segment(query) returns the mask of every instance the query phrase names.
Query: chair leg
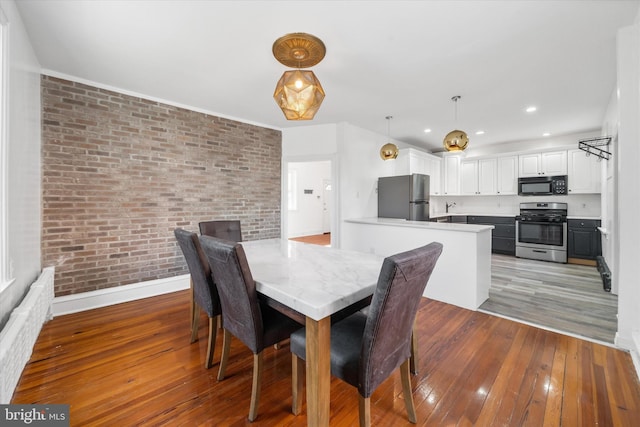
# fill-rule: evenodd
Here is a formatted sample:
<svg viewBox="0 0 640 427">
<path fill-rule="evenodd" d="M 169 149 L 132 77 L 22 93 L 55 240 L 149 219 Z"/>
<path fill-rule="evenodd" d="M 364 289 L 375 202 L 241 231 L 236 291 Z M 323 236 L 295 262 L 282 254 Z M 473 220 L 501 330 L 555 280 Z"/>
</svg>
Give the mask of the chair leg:
<svg viewBox="0 0 640 427">
<path fill-rule="evenodd" d="M 302 407 L 304 393 L 303 392 L 303 378 L 305 374 L 305 361 L 292 353 L 292 413 L 296 415 L 300 414 Z"/>
<path fill-rule="evenodd" d="M 223 345 L 218 375 L 217 380 L 220 381 L 224 379 L 225 371 L 229 353 L 231 340 L 231 336 L 230 332 L 224 329 L 223 340 Z"/>
<path fill-rule="evenodd" d="M 411 344 L 410 368 L 411 374 L 418 375 L 417 365 L 418 367 L 418 341 L 416 333 L 416 328 L 414 323 L 414 327 L 412 331 Z"/>
<path fill-rule="evenodd" d="M 370 427 L 371 423 L 370 401 L 370 397 L 364 397 L 359 394 L 359 423 L 360 427 Z"/>
<path fill-rule="evenodd" d="M 208 369 L 212 367 L 213 363 L 214 352 L 217 334 L 217 324 L 218 320 L 216 319 L 220 316 L 215 316 L 209 319 L 208 345 L 205 366 Z"/>
<path fill-rule="evenodd" d="M 196 304 L 194 298 L 193 283 L 191 279 L 191 286 L 190 284 L 191 294 L 190 312 L 191 318 L 190 316 L 191 322 L 191 338 L 190 342 L 192 343 L 196 341 L 198 337 L 199 317 L 199 308 Z"/>
<path fill-rule="evenodd" d="M 262 373 L 263 361 L 263 353 L 262 351 L 259 353 L 254 355 L 253 377 L 251 399 L 249 415 L 249 421 L 252 422 L 256 419 L 258 410 L 260 396 L 261 386 Z"/>
<path fill-rule="evenodd" d="M 408 414 L 408 418 L 410 422 L 415 424 L 417 421 L 415 408 L 413 399 L 411 383 L 410 376 L 410 363 L 408 358 L 400 367 L 400 372 L 403 391 L 406 409 Z"/>
</svg>

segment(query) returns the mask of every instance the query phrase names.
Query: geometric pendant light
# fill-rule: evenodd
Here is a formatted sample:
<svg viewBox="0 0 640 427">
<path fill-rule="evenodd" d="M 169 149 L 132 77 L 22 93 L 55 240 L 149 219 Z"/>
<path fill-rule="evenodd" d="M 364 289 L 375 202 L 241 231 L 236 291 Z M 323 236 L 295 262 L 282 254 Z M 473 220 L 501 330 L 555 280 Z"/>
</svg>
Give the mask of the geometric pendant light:
<svg viewBox="0 0 640 427">
<path fill-rule="evenodd" d="M 326 50 L 323 42 L 318 38 L 312 35 L 304 33 L 291 33 L 277 39 L 273 44 L 272 51 L 275 58 L 283 65 L 298 69 L 291 71 L 286 71 L 277 83 L 273 97 L 277 104 L 283 112 L 287 120 L 311 120 L 317 112 L 325 96 L 325 92 L 315 74 L 310 70 L 302 70 L 301 68 L 311 67 L 319 63 L 324 57 Z"/>
<path fill-rule="evenodd" d="M 463 131 L 457 129 L 448 133 L 443 140 L 443 144 L 444 148 L 448 151 L 463 151 L 467 147 L 469 140 L 467 134 Z M 457 102 L 462 96 L 455 96 L 451 98 L 455 105 L 455 124 L 457 127 Z"/>
<path fill-rule="evenodd" d="M 388 142 L 380 148 L 380 157 L 384 160 L 390 160 L 398 158 L 399 151 L 397 146 L 391 142 L 390 131 L 390 122 L 393 117 L 391 116 L 386 116 L 388 123 Z"/>
</svg>

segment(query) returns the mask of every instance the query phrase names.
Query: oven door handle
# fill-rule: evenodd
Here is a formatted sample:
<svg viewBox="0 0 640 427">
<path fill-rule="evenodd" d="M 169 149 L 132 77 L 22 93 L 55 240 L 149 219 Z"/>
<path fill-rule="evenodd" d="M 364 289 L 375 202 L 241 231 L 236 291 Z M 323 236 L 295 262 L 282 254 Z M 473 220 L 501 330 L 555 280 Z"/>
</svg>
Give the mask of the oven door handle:
<svg viewBox="0 0 640 427">
<path fill-rule="evenodd" d="M 523 224 L 542 225 L 560 225 L 560 226 L 567 223 L 566 221 L 556 222 L 547 222 L 541 221 L 543 222 L 537 221 L 527 221 L 517 220 L 518 223 Z"/>
</svg>

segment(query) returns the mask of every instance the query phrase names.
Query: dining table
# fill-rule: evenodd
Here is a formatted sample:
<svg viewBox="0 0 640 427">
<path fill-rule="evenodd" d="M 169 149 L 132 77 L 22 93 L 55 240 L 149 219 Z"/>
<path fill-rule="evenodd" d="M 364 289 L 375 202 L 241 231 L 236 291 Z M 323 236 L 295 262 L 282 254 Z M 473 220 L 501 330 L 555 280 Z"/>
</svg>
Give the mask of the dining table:
<svg viewBox="0 0 640 427">
<path fill-rule="evenodd" d="M 367 305 L 375 289 L 384 258 L 376 254 L 346 250 L 276 238 L 263 240 L 243 241 L 242 245 L 259 295 L 266 303 L 304 324 L 306 328 L 306 378 L 307 422 L 308 426 L 328 426 L 330 414 L 330 332 L 332 316 L 355 310 L 361 305 Z"/>
</svg>

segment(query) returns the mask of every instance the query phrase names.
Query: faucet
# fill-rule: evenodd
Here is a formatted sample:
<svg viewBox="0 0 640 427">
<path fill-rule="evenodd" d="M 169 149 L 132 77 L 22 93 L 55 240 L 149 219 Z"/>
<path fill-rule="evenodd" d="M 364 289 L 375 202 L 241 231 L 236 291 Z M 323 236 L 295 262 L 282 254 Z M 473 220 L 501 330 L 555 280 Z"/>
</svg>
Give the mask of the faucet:
<svg viewBox="0 0 640 427">
<path fill-rule="evenodd" d="M 456 203 L 454 202 L 450 203 L 446 202 L 446 213 L 449 213 L 449 208 L 452 207 L 456 206 Z"/>
</svg>

